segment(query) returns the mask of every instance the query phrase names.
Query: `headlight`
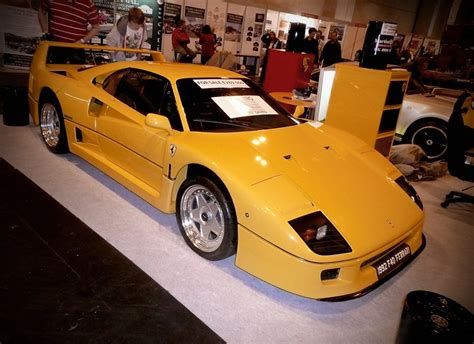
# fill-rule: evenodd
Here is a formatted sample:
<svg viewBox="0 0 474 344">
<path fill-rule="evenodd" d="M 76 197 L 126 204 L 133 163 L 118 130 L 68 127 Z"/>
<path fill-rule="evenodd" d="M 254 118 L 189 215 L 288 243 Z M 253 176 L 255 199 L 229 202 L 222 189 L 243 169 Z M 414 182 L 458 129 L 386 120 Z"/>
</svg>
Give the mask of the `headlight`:
<svg viewBox="0 0 474 344">
<path fill-rule="evenodd" d="M 405 178 L 406 177 L 402 176 L 398 178 L 395 181 L 408 195 L 418 206 L 422 211 L 423 209 L 423 205 L 421 200 L 416 191 L 408 182 Z"/>
<path fill-rule="evenodd" d="M 327 218 L 320 212 L 317 212 L 289 221 L 289 223 L 305 242 L 311 250 L 320 255 L 330 255 L 347 253 L 352 251 L 349 245 Z"/>
</svg>

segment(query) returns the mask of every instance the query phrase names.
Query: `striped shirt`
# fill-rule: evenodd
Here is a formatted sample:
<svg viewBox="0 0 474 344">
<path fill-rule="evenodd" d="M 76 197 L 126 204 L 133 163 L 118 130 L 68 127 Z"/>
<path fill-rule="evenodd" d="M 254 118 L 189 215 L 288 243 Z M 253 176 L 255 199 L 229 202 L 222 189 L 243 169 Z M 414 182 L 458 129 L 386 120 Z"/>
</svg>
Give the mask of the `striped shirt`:
<svg viewBox="0 0 474 344">
<path fill-rule="evenodd" d="M 95 25 L 99 24 L 99 18 L 97 10 L 94 4 L 89 0 L 41 0 L 41 6 L 44 11 L 48 12 L 49 32 L 54 36 L 56 40 L 66 42 L 75 42 L 83 38 L 88 32 L 87 28 L 88 24 Z"/>
</svg>

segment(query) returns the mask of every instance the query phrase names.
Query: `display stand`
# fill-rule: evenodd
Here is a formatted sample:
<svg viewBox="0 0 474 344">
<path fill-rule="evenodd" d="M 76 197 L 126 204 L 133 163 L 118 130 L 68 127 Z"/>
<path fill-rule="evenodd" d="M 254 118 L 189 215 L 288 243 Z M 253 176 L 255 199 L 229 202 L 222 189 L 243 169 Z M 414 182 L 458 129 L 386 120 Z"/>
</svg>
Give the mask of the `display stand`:
<svg viewBox="0 0 474 344">
<path fill-rule="evenodd" d="M 268 92 L 290 92 L 296 88 L 303 88 L 308 86 L 311 75 L 314 65 L 314 54 L 304 54 L 275 49 L 270 49 L 267 51 L 268 57 L 268 61 L 266 66 L 265 79 L 263 85 L 263 89 Z"/>
<path fill-rule="evenodd" d="M 328 106 L 326 118 L 326 123 L 333 126 L 351 133 L 379 151 L 383 156 L 388 156 L 394 137 L 396 125 L 410 74 L 404 70 L 389 70 L 385 71 L 363 68 L 350 64 L 337 64 L 335 70 L 335 75 Z"/>
<path fill-rule="evenodd" d="M 389 155 L 391 147 L 392 146 L 399 114 L 401 109 L 404 97 L 410 77 L 410 73 L 405 70 L 388 70 L 391 74 L 390 82 L 382 114 L 375 144 L 375 149 L 377 150 L 385 156 Z"/>
</svg>

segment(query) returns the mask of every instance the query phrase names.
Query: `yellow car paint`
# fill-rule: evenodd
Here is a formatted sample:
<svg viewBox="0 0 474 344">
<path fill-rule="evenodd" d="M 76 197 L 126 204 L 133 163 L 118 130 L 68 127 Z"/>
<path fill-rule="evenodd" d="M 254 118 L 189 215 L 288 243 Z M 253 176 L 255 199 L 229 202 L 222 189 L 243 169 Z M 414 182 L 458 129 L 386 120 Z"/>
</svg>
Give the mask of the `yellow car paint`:
<svg viewBox="0 0 474 344">
<path fill-rule="evenodd" d="M 311 298 L 325 298 L 357 293 L 377 282 L 376 270 L 368 264 L 360 266 L 401 243 L 408 243 L 413 254 L 421 249 L 424 213 L 394 181 L 401 176 L 399 171 L 371 147 L 358 138 L 326 124 L 305 123 L 276 129 L 218 133 L 190 131 L 176 83 L 181 78 L 245 78 L 238 74 L 213 67 L 163 62 L 159 54 L 153 53 L 158 62 L 117 62 L 81 70 L 81 66 L 43 64 L 49 46 L 82 47 L 93 49 L 89 46 L 45 42 L 40 44 L 30 71 L 29 96 L 30 111 L 35 124 L 39 124 L 39 100 L 45 89 L 51 90 L 58 98 L 64 117 L 70 151 L 80 156 L 165 213 L 175 213 L 179 187 L 185 181 L 190 165 L 204 166 L 218 176 L 229 193 L 235 208 L 238 222 L 238 238 L 236 265 L 254 275 L 285 290 Z M 171 130 L 160 126 L 154 114 L 145 116 L 114 97 L 102 89 L 102 83 L 112 72 L 131 67 L 163 76 L 170 81 L 183 127 L 183 131 Z M 318 255 L 309 248 L 288 222 L 294 219 L 320 210 L 331 222 L 351 247 L 351 252 L 327 256 Z M 321 270 L 338 268 L 342 271 L 335 280 L 321 281 Z"/>
</svg>

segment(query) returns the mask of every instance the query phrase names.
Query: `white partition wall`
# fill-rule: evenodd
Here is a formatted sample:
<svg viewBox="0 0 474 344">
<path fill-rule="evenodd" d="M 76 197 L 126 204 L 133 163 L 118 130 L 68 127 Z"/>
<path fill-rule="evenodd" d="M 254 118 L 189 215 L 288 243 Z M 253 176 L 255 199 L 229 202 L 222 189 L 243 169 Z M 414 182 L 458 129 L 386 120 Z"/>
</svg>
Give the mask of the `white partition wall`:
<svg viewBox="0 0 474 344">
<path fill-rule="evenodd" d="M 269 30 L 274 32 L 277 33 L 278 24 L 280 12 L 272 10 L 267 10 L 265 25 L 265 31 Z"/>
<path fill-rule="evenodd" d="M 353 49 L 351 57 L 351 59 L 355 59 L 356 52 L 359 50 L 362 50 L 365 37 L 365 36 L 367 29 L 366 27 L 358 27 L 357 30 L 356 36 L 354 42 Z"/>
<path fill-rule="evenodd" d="M 265 10 L 261 8 L 251 7 L 247 7 L 246 9 L 243 27 L 242 42 L 241 53 L 242 55 L 259 56 L 262 43 L 261 38 L 264 28 Z"/>
<path fill-rule="evenodd" d="M 167 61 L 174 61 L 174 53 L 172 47 L 171 34 L 175 26 L 174 19 L 177 14 L 179 14 L 181 18 L 183 14 L 183 8 L 184 0 L 167 0 L 165 4 L 164 15 L 164 32 L 162 42 L 162 51 Z"/>
<path fill-rule="evenodd" d="M 217 50 L 220 51 L 223 49 L 224 38 L 226 23 L 227 6 L 227 2 L 220 0 L 208 0 L 207 7 L 207 24 L 211 26 L 211 28 L 216 36 L 218 41 L 217 46 Z"/>
<path fill-rule="evenodd" d="M 187 31 L 189 35 L 191 41 L 189 45 L 190 49 L 197 50 L 196 46 L 199 40 L 199 36 L 203 26 L 206 24 L 206 16 L 207 0 L 184 0 L 184 9 L 183 16 L 187 23 Z"/>
<path fill-rule="evenodd" d="M 341 45 L 342 54 L 342 58 L 347 59 L 352 59 L 353 51 L 354 47 L 355 39 L 357 35 L 358 28 L 356 26 L 352 26 L 348 25 L 346 28 L 343 41 Z"/>
<path fill-rule="evenodd" d="M 228 3 L 227 10 L 224 39 L 224 50 L 232 52 L 234 54 L 239 54 L 241 49 L 242 43 L 242 35 L 245 12 L 246 7 L 245 6 L 232 3 Z"/>
</svg>

